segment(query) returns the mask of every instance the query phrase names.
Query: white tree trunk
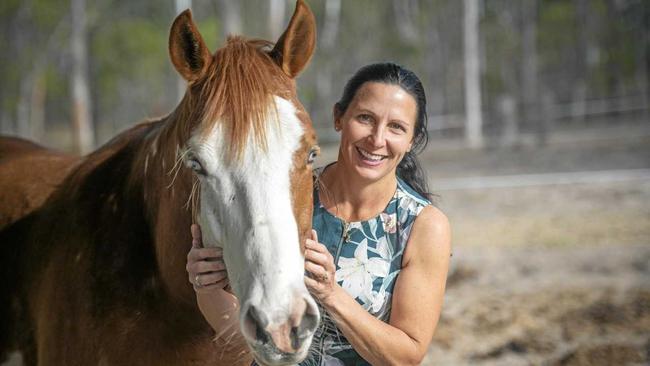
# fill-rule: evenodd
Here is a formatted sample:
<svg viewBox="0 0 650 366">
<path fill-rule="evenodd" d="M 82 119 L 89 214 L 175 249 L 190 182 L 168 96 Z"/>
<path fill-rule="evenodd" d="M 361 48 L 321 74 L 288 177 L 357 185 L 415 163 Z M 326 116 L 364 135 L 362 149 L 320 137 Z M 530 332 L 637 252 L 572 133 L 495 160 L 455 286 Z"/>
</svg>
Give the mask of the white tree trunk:
<svg viewBox="0 0 650 366">
<path fill-rule="evenodd" d="M 479 8 L 478 0 L 464 0 L 464 54 L 465 76 L 465 100 L 466 122 L 465 135 L 468 145 L 473 148 L 481 148 L 483 144 L 482 128 L 481 95 L 480 57 L 479 34 Z"/>
<path fill-rule="evenodd" d="M 316 75 L 316 91 L 318 100 L 324 101 L 334 99 L 332 83 L 333 77 L 333 70 L 338 69 L 339 61 L 333 53 L 335 49 L 340 21 L 341 4 L 341 0 L 326 0 L 325 5 L 325 21 L 323 27 L 322 35 L 319 41 L 321 45 L 321 54 L 327 61 L 320 64 L 318 73 Z"/>
<path fill-rule="evenodd" d="M 326 0 L 325 5 L 326 6 L 325 13 L 325 22 L 323 28 L 323 33 L 321 37 L 322 47 L 329 50 L 333 48 L 335 44 L 338 32 L 339 25 L 340 21 L 341 0 Z"/>
<path fill-rule="evenodd" d="M 182 100 L 185 94 L 187 87 L 187 82 L 179 75 L 177 75 L 177 97 L 178 101 Z M 175 0 L 175 5 L 176 15 L 180 14 L 184 10 L 192 8 L 192 0 Z"/>
<path fill-rule="evenodd" d="M 522 74 L 522 94 L 524 113 L 527 122 L 533 124 L 537 139 L 538 144 L 543 145 L 546 138 L 545 123 L 544 119 L 540 117 L 540 107 L 536 37 L 537 9 L 537 0 L 521 0 L 522 12 Z"/>
<path fill-rule="evenodd" d="M 418 0 L 393 0 L 392 3 L 395 17 L 396 27 L 401 40 L 408 43 L 418 43 L 419 35 L 417 28 L 417 19 L 420 11 L 419 8 L 419 4 Z"/>
<path fill-rule="evenodd" d="M 269 39 L 277 39 L 281 34 L 283 30 L 285 14 L 286 2 L 285 0 L 269 0 L 268 28 L 268 33 Z"/>
<path fill-rule="evenodd" d="M 44 69 L 36 69 L 31 93 L 30 104 L 30 131 L 31 137 L 37 141 L 43 141 L 45 130 L 45 106 L 47 89 L 46 88 L 46 77 Z"/>
<path fill-rule="evenodd" d="M 218 2 L 220 15 L 222 26 L 222 31 L 225 39 L 228 35 L 242 34 L 242 29 L 241 6 L 239 1 L 235 0 L 219 0 Z"/>
<path fill-rule="evenodd" d="M 72 95 L 72 108 L 73 128 L 75 132 L 76 147 L 79 153 L 84 154 L 92 150 L 94 143 L 94 137 L 91 108 L 91 101 L 88 84 L 87 71 L 86 19 L 85 6 L 85 0 L 71 0 L 72 30 L 71 38 L 72 56 L 72 73 L 71 77 Z"/>
<path fill-rule="evenodd" d="M 30 70 L 25 76 L 21 78 L 18 97 L 16 120 L 16 133 L 20 136 L 26 138 L 31 138 L 31 130 L 29 118 L 30 114 L 29 111 L 31 91 L 34 77 L 34 71 Z"/>
</svg>

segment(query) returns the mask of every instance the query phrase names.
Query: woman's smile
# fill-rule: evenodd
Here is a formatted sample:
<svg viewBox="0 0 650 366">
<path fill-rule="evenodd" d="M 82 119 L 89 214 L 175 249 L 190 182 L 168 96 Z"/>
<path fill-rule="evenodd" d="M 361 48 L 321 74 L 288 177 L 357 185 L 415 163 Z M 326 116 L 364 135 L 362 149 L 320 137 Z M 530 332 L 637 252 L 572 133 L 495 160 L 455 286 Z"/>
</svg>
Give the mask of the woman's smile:
<svg viewBox="0 0 650 366">
<path fill-rule="evenodd" d="M 374 154 L 360 147 L 355 146 L 359 157 L 362 163 L 374 167 L 381 165 L 388 156 L 384 155 Z"/>
</svg>

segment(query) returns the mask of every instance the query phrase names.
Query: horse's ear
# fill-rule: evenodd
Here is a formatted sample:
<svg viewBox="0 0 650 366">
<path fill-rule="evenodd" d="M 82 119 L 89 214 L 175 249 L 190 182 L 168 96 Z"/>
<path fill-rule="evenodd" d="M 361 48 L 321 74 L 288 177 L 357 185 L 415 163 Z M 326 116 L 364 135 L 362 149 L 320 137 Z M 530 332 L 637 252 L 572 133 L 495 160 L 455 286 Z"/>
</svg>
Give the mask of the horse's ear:
<svg viewBox="0 0 650 366">
<path fill-rule="evenodd" d="M 209 50 L 205 44 L 193 21 L 191 11 L 187 9 L 177 16 L 172 25 L 169 38 L 169 51 L 171 60 L 177 70 L 183 78 L 190 82 L 197 80 L 205 73 L 211 61 L 212 56 Z"/>
<path fill-rule="evenodd" d="M 313 14 L 303 0 L 297 0 L 295 11 L 287 28 L 277 42 L 274 48 L 271 52 L 272 56 L 287 75 L 294 78 L 301 72 L 308 63 L 313 54 L 316 42 L 316 22 Z"/>
</svg>

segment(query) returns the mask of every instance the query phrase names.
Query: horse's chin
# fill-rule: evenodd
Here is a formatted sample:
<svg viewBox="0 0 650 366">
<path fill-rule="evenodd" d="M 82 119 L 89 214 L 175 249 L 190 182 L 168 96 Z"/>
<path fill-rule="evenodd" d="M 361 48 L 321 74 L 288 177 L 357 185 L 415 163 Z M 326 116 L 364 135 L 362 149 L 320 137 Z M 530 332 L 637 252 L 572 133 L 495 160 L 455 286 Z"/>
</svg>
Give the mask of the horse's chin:
<svg viewBox="0 0 650 366">
<path fill-rule="evenodd" d="M 286 353 L 278 349 L 272 344 L 267 343 L 263 344 L 259 342 L 249 342 L 249 345 L 252 350 L 253 355 L 257 363 L 262 366 L 286 366 L 295 365 L 303 361 L 307 356 L 311 339 L 308 343 L 307 341 L 300 350 L 294 353 Z"/>
</svg>

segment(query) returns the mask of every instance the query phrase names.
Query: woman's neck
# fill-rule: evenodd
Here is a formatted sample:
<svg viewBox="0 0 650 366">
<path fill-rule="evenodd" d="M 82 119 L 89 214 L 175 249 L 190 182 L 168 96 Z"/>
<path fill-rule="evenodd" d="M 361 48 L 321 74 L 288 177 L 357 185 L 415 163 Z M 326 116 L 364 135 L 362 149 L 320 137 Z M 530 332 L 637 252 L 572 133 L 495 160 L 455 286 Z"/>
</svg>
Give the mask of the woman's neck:
<svg viewBox="0 0 650 366">
<path fill-rule="evenodd" d="M 343 164 L 337 163 L 329 166 L 322 172 L 320 180 L 320 200 L 324 207 L 331 213 L 347 222 L 363 221 L 373 217 L 382 212 L 394 194 L 397 186 L 397 180 L 395 174 L 390 174 L 377 181 L 369 182 L 362 179 L 347 171 Z"/>
</svg>

